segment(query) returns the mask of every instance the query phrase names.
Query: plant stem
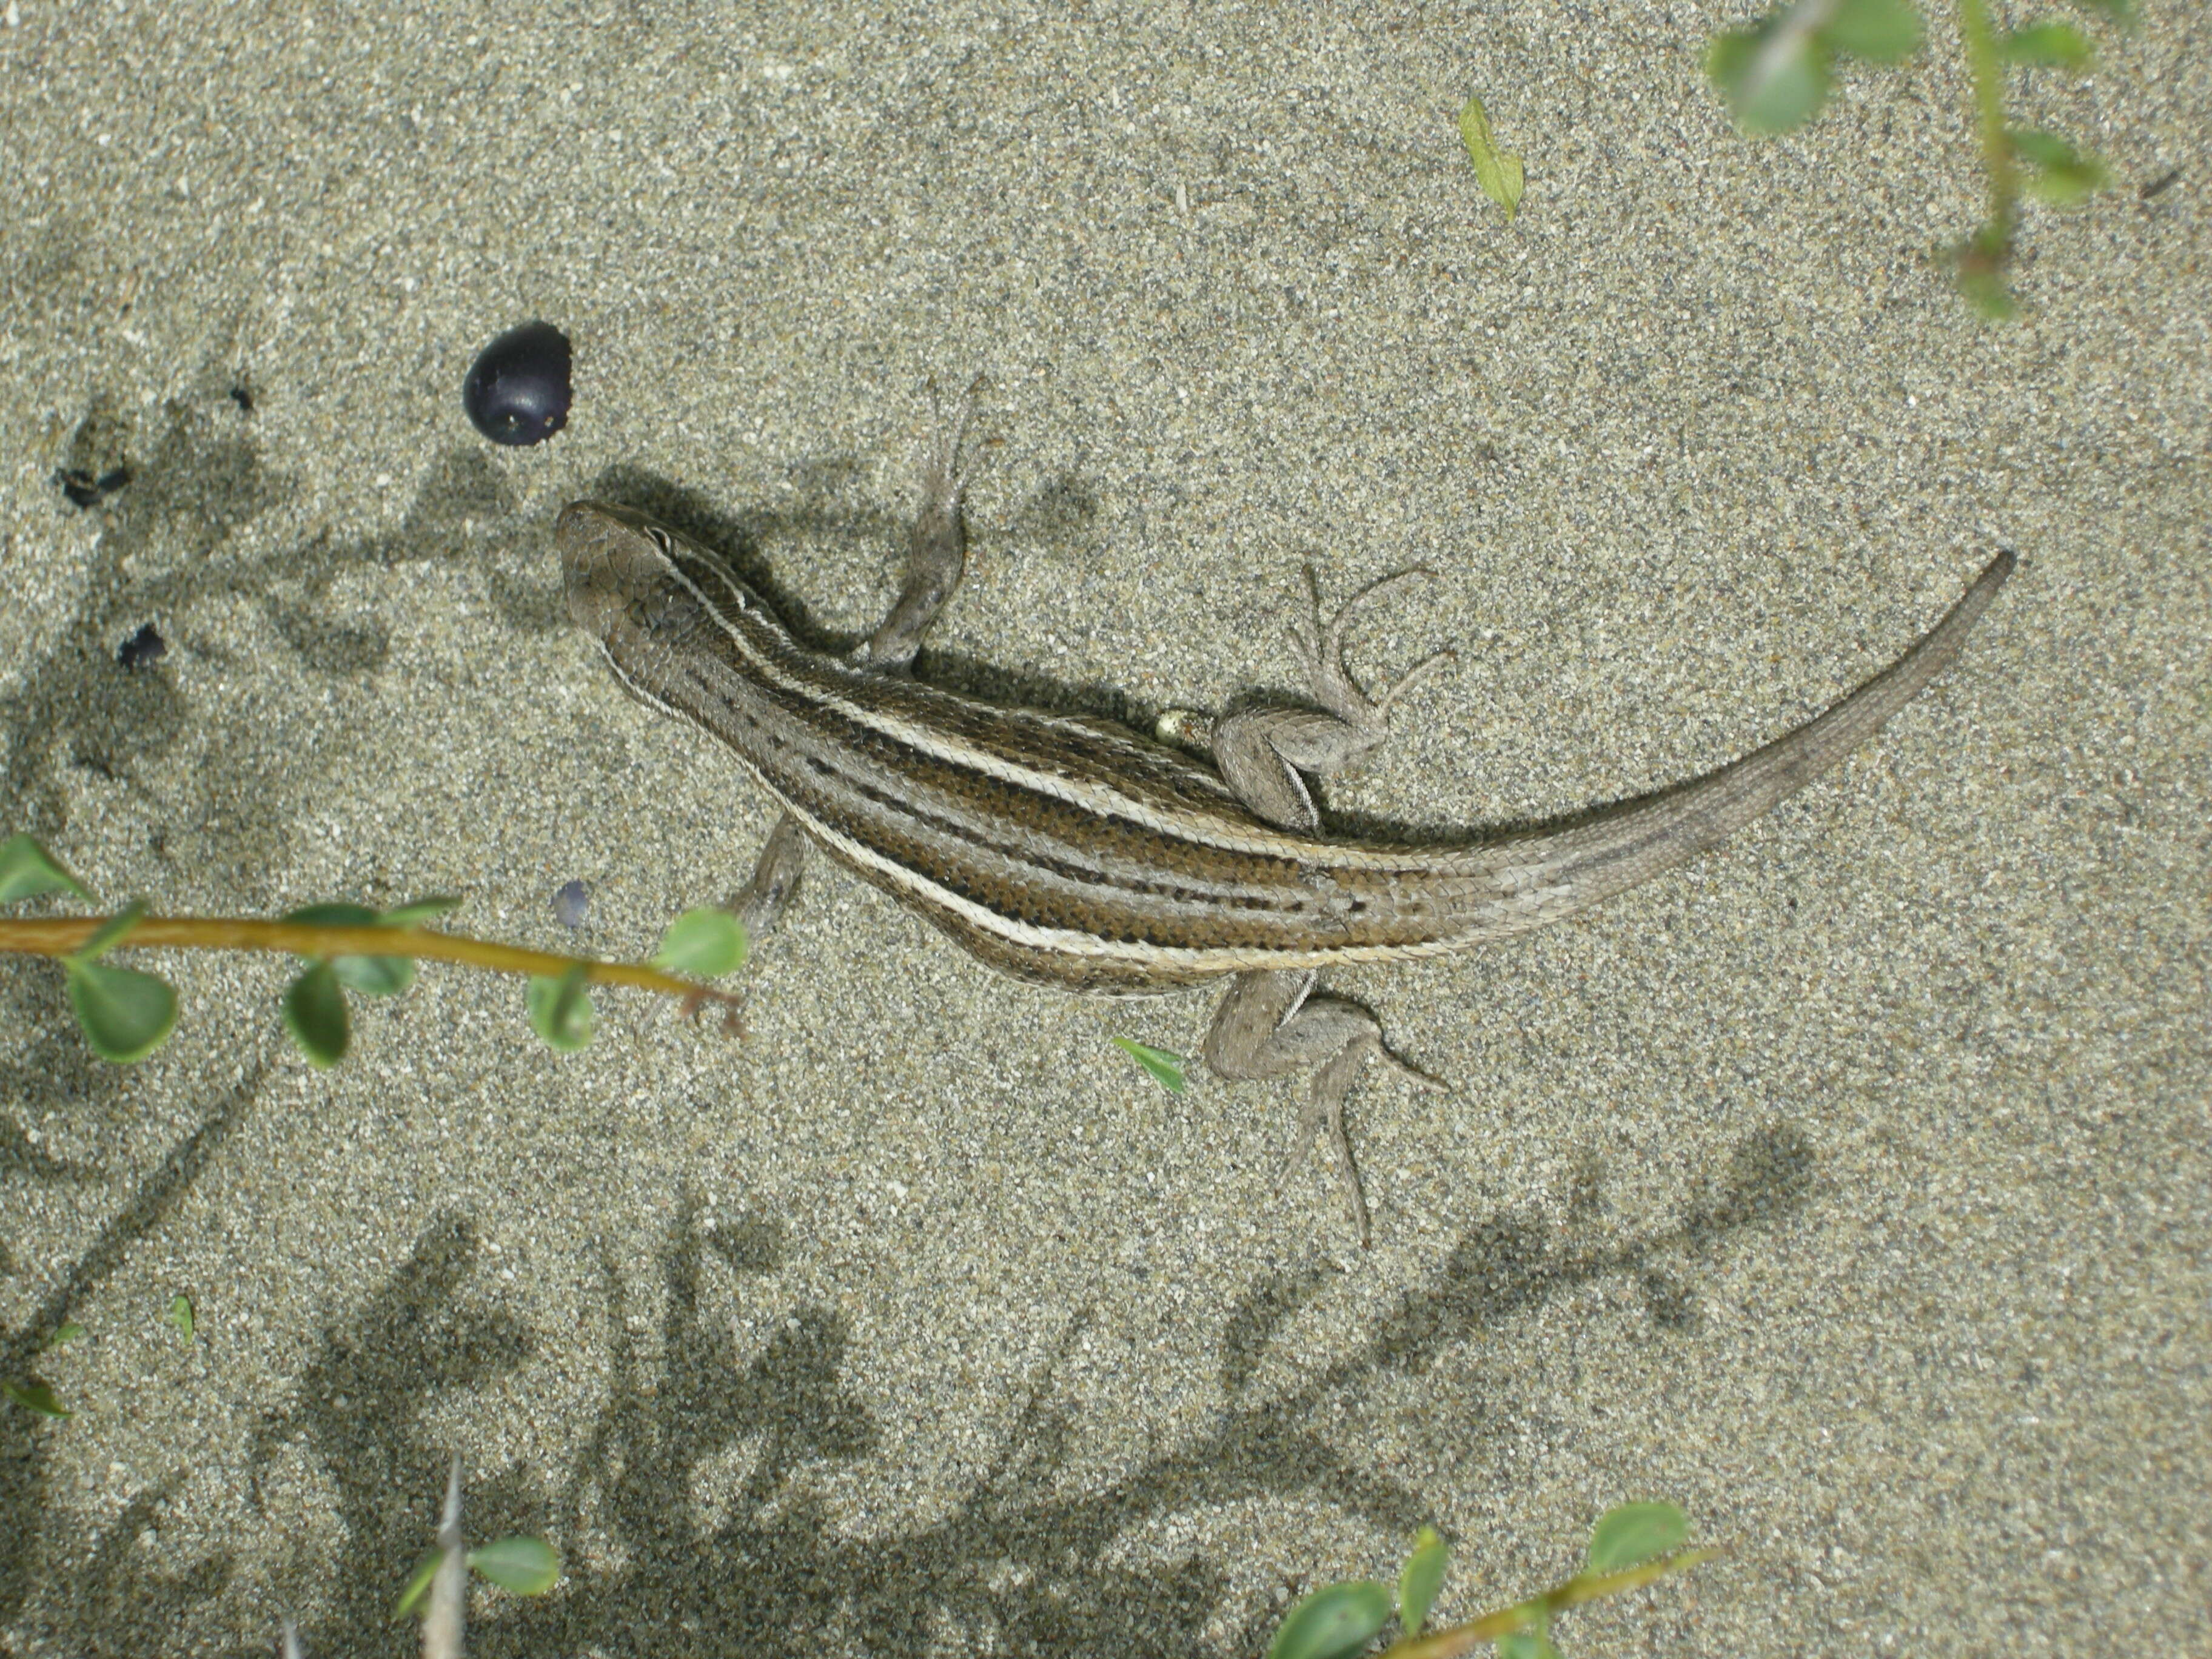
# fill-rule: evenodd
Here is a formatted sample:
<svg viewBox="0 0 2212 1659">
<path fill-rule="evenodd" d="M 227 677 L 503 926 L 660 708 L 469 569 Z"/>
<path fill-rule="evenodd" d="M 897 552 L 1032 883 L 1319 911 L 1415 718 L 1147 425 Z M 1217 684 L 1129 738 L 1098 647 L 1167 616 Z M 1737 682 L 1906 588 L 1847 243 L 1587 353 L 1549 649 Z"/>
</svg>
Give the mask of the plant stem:
<svg viewBox="0 0 2212 1659">
<path fill-rule="evenodd" d="M 2017 211 L 2018 178 L 2002 110 L 2002 69 L 1997 42 L 1985 0 L 1959 0 L 1960 26 L 1972 80 L 1979 137 L 1989 181 L 1990 227 L 2001 246 L 2008 249 Z"/>
<path fill-rule="evenodd" d="M 629 986 L 696 1004 L 709 1000 L 734 1006 L 739 999 L 726 992 L 643 964 L 601 962 L 427 930 L 374 926 L 331 927 L 247 918 L 164 917 L 148 915 L 139 920 L 118 950 L 158 947 L 267 951 L 314 957 L 396 957 L 449 962 L 501 973 L 557 977 L 580 965 L 590 983 Z M 0 918 L 0 951 L 66 957 L 80 947 L 108 918 L 39 919 Z"/>
</svg>

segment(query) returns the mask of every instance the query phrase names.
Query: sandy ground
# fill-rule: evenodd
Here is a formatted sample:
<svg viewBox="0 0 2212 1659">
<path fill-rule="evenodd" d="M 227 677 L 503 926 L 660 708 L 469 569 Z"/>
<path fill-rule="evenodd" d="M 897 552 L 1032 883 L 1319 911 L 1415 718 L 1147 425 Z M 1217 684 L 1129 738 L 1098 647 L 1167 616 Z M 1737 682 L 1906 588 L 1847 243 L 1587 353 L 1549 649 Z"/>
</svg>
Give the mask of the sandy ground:
<svg viewBox="0 0 2212 1659">
<path fill-rule="evenodd" d="M 2195 0 L 2154 0 L 2091 73 L 2015 76 L 2015 113 L 2106 156 L 2117 185 L 2077 213 L 2029 212 L 2018 326 L 1976 322 L 1930 261 L 1981 210 L 1954 37 L 1903 71 L 1850 70 L 1816 127 L 1757 146 L 1730 132 L 1698 70 L 1718 9 L 1619 4 L 1004 13 L 959 5 L 846 17 L 628 0 L 525 8 L 9 4 L 0 22 L 0 828 L 33 830 L 105 893 L 190 914 L 463 892 L 457 927 L 558 949 L 557 887 L 591 884 L 587 950 L 640 957 L 677 910 L 735 890 L 772 814 L 708 742 L 624 698 L 559 611 L 550 520 L 579 494 L 666 501 L 769 573 L 823 637 L 866 629 L 889 602 L 932 378 L 985 376 L 970 580 L 933 637 L 925 673 L 1136 719 L 1292 680 L 1279 634 L 1309 562 L 1332 595 L 1415 561 L 1437 571 L 1356 629 L 1355 666 L 1375 678 L 1453 642 L 1374 769 L 1330 791 L 1338 822 L 1476 826 L 1574 811 L 1716 765 L 1804 718 L 1901 650 L 2000 544 L 2023 562 L 1960 665 L 1847 765 L 1699 864 L 1513 946 L 1337 977 L 1453 1095 L 1371 1079 L 1354 1097 L 1376 1243 L 1353 1247 L 1317 1156 L 1279 1175 L 1296 1090 L 1204 1081 L 1171 1099 L 1107 1042 L 1117 1033 L 1195 1053 L 1209 1000 L 1097 1006 L 1003 982 L 833 866 L 749 968 L 750 1036 L 729 1042 L 647 998 L 610 994 L 584 1054 L 539 1046 L 514 981 L 434 969 L 402 1001 L 360 1009 L 356 1055 L 316 1073 L 282 1039 L 276 962 L 166 957 L 186 1004 L 175 1040 L 134 1070 L 88 1058 L 46 963 L 0 965 L 0 1328 L 9 1374 L 46 1378 L 74 1418 L 0 1408 L 0 1643 L 17 1655 L 265 1653 L 289 1609 L 314 1656 L 407 1651 L 389 1604 L 428 1540 L 446 1457 L 467 1455 L 472 1531 L 544 1533 L 568 1571 L 543 1601 L 479 1596 L 472 1653 L 1251 1654 L 1304 1586 L 1389 1571 L 1422 1522 L 1456 1540 L 1443 1610 L 1466 1615 L 1565 1574 L 1607 1504 L 1671 1498 L 1729 1559 L 1564 1626 L 1570 1654 L 2212 1651 L 2212 1231 L 2207 262 L 2212 26 Z M 492 334 L 538 316 L 576 341 L 574 416 L 542 448 L 497 451 L 464 423 L 459 384 Z M 1529 177 L 1511 224 L 1479 196 L 1454 121 L 1474 90 Z M 53 481 L 70 464 L 127 465 L 129 484 L 82 509 Z M 170 653 L 128 672 L 115 647 L 151 621 Z"/>
</svg>

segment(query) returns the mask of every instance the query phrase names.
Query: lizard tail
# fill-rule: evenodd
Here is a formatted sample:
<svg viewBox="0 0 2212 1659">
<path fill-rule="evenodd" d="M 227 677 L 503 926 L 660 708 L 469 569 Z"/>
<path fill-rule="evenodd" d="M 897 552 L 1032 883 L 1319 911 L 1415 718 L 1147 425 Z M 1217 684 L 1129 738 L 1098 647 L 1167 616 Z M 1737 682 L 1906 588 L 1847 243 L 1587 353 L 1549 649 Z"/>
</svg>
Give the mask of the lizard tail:
<svg viewBox="0 0 2212 1659">
<path fill-rule="evenodd" d="M 1612 807 L 1565 828 L 1534 830 L 1474 849 L 1468 860 L 1497 885 L 1468 918 L 1473 927 L 1457 943 L 1516 932 L 1562 919 L 1696 856 L 1763 814 L 1855 749 L 1956 659 L 1970 631 L 2016 566 L 2014 553 L 2000 550 L 1949 611 L 1896 662 L 1820 715 L 1750 755 L 1682 785 Z"/>
</svg>

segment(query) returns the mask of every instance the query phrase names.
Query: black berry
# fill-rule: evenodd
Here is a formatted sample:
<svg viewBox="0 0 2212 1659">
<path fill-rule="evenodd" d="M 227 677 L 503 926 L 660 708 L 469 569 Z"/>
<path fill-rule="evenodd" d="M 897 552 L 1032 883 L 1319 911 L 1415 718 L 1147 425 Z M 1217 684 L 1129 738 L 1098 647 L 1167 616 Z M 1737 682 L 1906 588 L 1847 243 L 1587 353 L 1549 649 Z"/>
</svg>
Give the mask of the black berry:
<svg viewBox="0 0 2212 1659">
<path fill-rule="evenodd" d="M 564 428 L 571 402 L 571 346 L 566 336 L 549 323 L 533 322 L 504 332 L 486 347 L 471 368 L 463 388 L 464 408 L 471 422 L 484 436 L 501 445 L 521 446 L 541 442 Z"/>
</svg>

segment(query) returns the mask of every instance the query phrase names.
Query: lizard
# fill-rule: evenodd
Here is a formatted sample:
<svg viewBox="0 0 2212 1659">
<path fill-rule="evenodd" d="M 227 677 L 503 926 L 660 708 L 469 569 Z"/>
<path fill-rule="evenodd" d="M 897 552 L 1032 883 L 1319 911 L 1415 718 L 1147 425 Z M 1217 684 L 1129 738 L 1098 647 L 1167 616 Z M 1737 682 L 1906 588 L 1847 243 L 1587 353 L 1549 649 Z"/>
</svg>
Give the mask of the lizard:
<svg viewBox="0 0 2212 1659">
<path fill-rule="evenodd" d="M 1450 653 L 1434 653 L 1385 688 L 1363 688 L 1344 667 L 1343 634 L 1357 607 L 1419 572 L 1404 571 L 1363 589 L 1324 623 L 1312 575 L 1312 623 L 1289 630 L 1311 705 L 1261 704 L 1160 730 L 1204 747 L 1206 755 L 1099 718 L 994 703 L 918 680 L 911 670 L 924 635 L 960 583 L 966 564 L 964 434 L 969 404 L 938 428 L 921 456 L 922 488 L 896 601 L 872 634 L 842 653 L 808 644 L 715 552 L 629 506 L 580 499 L 562 509 L 555 532 L 570 620 L 600 647 L 621 685 L 650 707 L 692 722 L 719 740 L 782 810 L 736 908 L 755 938 L 772 928 L 796 891 L 809 842 L 938 927 L 988 966 L 1030 981 L 1092 994 L 1148 995 L 1226 977 L 1201 1053 L 1212 1073 L 1232 1081 L 1309 1074 L 1289 1168 L 1325 1129 L 1347 1213 L 1363 1246 L 1370 1240 L 1369 1213 L 1344 1121 L 1345 1099 L 1370 1058 L 1424 1086 L 1443 1086 L 1394 1054 L 1371 1011 L 1318 987 L 1331 965 L 1429 957 L 1555 923 L 1690 860 L 1761 815 L 1860 744 L 1954 660 L 2016 562 L 2001 550 L 1945 615 L 1896 661 L 1819 715 L 1731 763 L 1655 793 L 1544 824 L 1418 844 L 1330 838 L 1307 780 L 1350 769 L 1383 744 L 1392 705 Z"/>
</svg>

